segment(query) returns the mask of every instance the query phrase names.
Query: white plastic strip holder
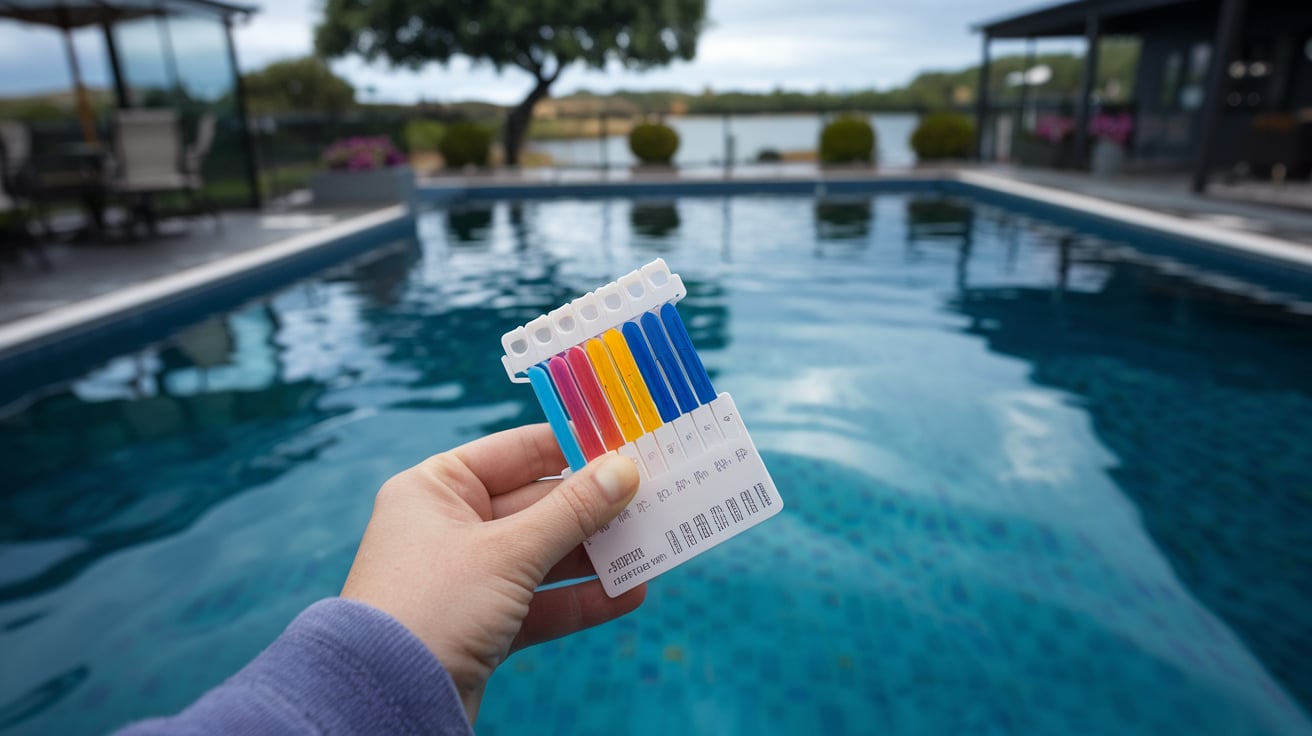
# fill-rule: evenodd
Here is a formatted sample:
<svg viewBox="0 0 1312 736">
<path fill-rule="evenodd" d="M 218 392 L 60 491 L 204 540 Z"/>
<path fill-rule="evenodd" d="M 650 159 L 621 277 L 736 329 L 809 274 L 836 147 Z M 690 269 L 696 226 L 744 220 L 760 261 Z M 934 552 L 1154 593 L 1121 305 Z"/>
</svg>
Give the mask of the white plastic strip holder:
<svg viewBox="0 0 1312 736">
<path fill-rule="evenodd" d="M 519 383 L 527 382 L 525 371 L 530 367 L 550 358 L 669 302 L 676 302 L 686 296 L 686 290 L 680 277 L 670 271 L 664 260 L 659 258 L 610 283 L 580 297 L 503 335 L 502 344 L 505 351 L 503 362 L 510 380 Z"/>
</svg>

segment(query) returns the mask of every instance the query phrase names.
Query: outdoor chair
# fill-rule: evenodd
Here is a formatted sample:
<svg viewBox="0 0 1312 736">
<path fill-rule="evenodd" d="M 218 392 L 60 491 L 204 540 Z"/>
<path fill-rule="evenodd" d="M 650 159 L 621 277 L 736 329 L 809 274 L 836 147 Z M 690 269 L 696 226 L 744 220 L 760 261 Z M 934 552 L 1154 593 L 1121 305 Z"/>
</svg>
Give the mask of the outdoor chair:
<svg viewBox="0 0 1312 736">
<path fill-rule="evenodd" d="M 201 168 L 214 140 L 216 127 L 216 118 L 213 112 L 206 112 L 198 119 L 195 139 L 186 149 L 184 157 L 184 170 L 187 174 L 201 177 Z"/>
<path fill-rule="evenodd" d="M 176 112 L 172 110 L 118 110 L 114 132 L 115 172 L 109 189 L 124 199 L 133 216 L 130 226 L 143 220 L 152 234 L 157 232 L 155 200 L 158 196 L 177 193 L 185 196 L 193 211 L 202 208 L 214 218 L 216 226 L 220 225 L 217 209 L 203 191 L 203 181 L 198 171 L 200 160 L 206 152 L 196 145 L 191 151 L 184 150 Z M 212 138 L 212 129 L 206 141 L 198 140 L 206 151 Z"/>
<path fill-rule="evenodd" d="M 29 227 L 32 220 L 36 219 L 46 240 L 50 238 L 50 227 L 41 215 L 40 202 L 30 184 L 31 135 L 25 124 L 11 120 L 0 120 L 0 245 L 7 246 L 0 249 L 0 256 L 7 258 L 18 255 L 17 247 L 27 247 L 33 250 L 44 267 L 50 269 L 50 263 L 41 249 L 41 241 L 33 237 Z M 14 253 L 7 253 L 8 246 L 15 246 Z"/>
</svg>

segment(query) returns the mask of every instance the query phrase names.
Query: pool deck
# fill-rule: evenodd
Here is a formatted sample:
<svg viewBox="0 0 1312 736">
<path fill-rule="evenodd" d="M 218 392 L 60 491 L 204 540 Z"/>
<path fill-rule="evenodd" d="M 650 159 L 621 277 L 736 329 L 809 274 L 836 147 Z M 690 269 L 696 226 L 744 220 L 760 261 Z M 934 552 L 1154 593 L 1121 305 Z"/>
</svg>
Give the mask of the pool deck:
<svg viewBox="0 0 1312 736">
<path fill-rule="evenodd" d="M 1234 191 L 1220 191 L 1218 196 L 1199 197 L 1189 193 L 1184 176 L 1139 175 L 1100 179 L 1084 173 L 1034 170 L 1000 166 L 897 169 L 818 169 L 811 165 L 785 164 L 724 171 L 720 169 L 652 173 L 545 170 L 420 180 L 420 197 L 434 203 L 482 192 L 492 196 L 585 196 L 571 193 L 584 192 L 632 196 L 667 191 L 674 195 L 779 189 L 815 191 L 847 184 L 955 181 L 1063 209 L 1073 210 L 1312 268 L 1312 211 L 1233 199 Z M 49 268 L 30 256 L 0 263 L 0 358 L 22 349 L 25 344 L 156 299 L 225 278 L 322 245 L 378 223 L 407 215 L 400 206 L 386 209 L 360 207 L 331 209 L 299 208 L 261 212 L 224 212 L 220 229 L 208 218 L 164 223 L 164 237 L 109 243 L 64 243 L 45 247 Z"/>
</svg>

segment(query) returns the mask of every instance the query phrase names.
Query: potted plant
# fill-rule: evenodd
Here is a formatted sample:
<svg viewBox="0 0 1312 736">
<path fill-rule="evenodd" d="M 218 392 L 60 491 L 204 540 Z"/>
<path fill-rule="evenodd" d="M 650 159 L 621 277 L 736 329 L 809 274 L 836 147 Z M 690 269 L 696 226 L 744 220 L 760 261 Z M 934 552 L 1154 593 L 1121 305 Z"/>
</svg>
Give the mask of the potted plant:
<svg viewBox="0 0 1312 736">
<path fill-rule="evenodd" d="M 1133 129 L 1133 118 L 1128 112 L 1118 113 L 1098 113 L 1089 122 L 1089 133 L 1094 139 L 1090 162 L 1090 167 L 1093 174 L 1104 176 L 1120 173 L 1125 157 L 1125 149 Z"/>
<path fill-rule="evenodd" d="M 921 120 L 909 139 L 909 143 L 916 154 L 918 163 L 947 160 L 960 160 L 969 157 L 975 147 L 976 129 L 972 120 L 965 115 L 949 112 L 939 112 L 925 115 Z"/>
<path fill-rule="evenodd" d="M 1034 130 L 1020 137 L 1016 143 L 1015 159 L 1022 165 L 1051 168 L 1067 168 L 1074 164 L 1075 158 L 1072 141 L 1075 125 L 1073 117 L 1059 115 L 1049 115 L 1038 118 Z"/>
<path fill-rule="evenodd" d="M 638 169 L 655 168 L 669 168 L 673 166 L 672 162 L 680 144 L 679 136 L 673 128 L 660 123 L 640 123 L 632 128 L 629 135 L 630 150 L 639 161 Z"/>
<path fill-rule="evenodd" d="M 315 203 L 319 205 L 358 204 L 362 203 L 379 204 L 410 203 L 414 194 L 414 175 L 405 158 L 387 136 L 366 137 L 358 136 L 336 141 L 325 150 L 321 158 L 328 170 L 316 174 L 310 183 Z"/>
<path fill-rule="evenodd" d="M 828 123 L 821 131 L 818 156 L 823 166 L 843 165 L 858 165 L 873 166 L 875 162 L 876 136 L 873 128 L 866 118 L 855 116 L 842 116 Z"/>
<path fill-rule="evenodd" d="M 487 168 L 490 159 L 492 142 L 495 135 L 494 129 L 473 121 L 459 121 L 449 125 L 438 147 L 445 169 L 455 171 L 471 171 Z"/>
</svg>

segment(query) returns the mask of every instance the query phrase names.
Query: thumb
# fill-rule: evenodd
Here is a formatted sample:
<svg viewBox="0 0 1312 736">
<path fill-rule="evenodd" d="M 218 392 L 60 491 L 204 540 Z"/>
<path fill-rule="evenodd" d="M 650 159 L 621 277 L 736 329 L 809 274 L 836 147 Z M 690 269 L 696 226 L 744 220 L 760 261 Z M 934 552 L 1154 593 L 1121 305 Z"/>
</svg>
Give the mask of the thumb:
<svg viewBox="0 0 1312 736">
<path fill-rule="evenodd" d="M 536 503 L 511 517 L 518 521 L 516 532 L 528 548 L 527 553 L 547 570 L 622 511 L 636 494 L 640 479 L 635 462 L 629 458 L 615 455 L 605 455 L 588 464 L 585 468 L 569 477 Z"/>
</svg>

